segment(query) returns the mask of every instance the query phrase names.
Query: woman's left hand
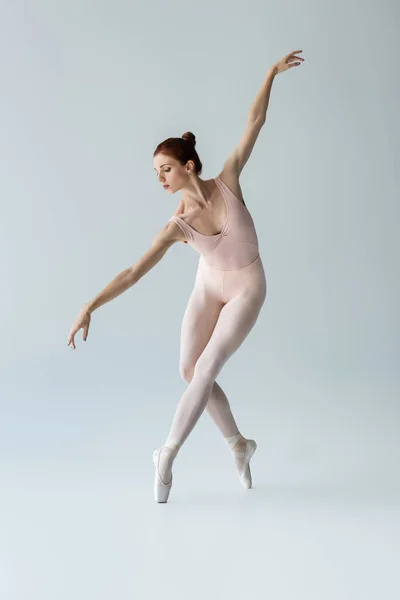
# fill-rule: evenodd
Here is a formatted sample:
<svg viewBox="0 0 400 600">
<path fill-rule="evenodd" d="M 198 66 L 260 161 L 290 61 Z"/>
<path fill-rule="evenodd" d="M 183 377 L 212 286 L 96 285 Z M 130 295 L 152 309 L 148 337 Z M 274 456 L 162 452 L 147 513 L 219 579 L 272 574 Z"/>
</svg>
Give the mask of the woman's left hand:
<svg viewBox="0 0 400 600">
<path fill-rule="evenodd" d="M 304 58 L 294 55 L 304 52 L 301 50 L 292 52 L 285 56 L 271 67 L 270 71 L 276 74 L 280 73 L 294 67 L 298 66 L 302 63 L 297 61 L 303 61 L 304 63 Z"/>
</svg>

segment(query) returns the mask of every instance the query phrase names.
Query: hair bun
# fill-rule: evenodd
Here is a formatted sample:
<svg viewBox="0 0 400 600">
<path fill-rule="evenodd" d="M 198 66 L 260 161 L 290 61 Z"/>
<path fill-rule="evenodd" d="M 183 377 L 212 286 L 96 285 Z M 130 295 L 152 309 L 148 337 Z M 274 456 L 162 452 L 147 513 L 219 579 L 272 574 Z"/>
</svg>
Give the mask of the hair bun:
<svg viewBox="0 0 400 600">
<path fill-rule="evenodd" d="M 194 147 L 196 144 L 196 139 L 193 133 L 191 132 L 187 132 L 183 134 L 182 137 L 184 140 L 189 142 L 193 144 Z"/>
</svg>

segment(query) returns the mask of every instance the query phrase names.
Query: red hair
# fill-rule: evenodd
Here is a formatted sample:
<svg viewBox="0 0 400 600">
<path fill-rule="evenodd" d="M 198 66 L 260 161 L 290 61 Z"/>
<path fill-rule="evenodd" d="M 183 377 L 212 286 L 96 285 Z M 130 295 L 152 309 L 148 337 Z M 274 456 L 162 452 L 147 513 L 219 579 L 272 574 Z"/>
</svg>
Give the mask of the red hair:
<svg viewBox="0 0 400 600">
<path fill-rule="evenodd" d="M 192 132 L 185 132 L 181 138 L 168 138 L 159 144 L 153 154 L 153 157 L 160 153 L 170 156 L 174 158 L 183 165 L 184 165 L 190 160 L 194 161 L 196 174 L 201 174 L 202 168 L 202 164 L 195 148 L 196 142 L 196 138 Z"/>
</svg>

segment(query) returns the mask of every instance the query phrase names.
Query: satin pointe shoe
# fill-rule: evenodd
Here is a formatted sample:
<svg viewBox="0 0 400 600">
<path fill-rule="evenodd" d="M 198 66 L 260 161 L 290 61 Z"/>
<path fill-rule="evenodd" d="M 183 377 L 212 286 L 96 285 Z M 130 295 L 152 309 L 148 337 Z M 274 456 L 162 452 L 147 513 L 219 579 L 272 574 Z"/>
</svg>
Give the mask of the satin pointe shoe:
<svg viewBox="0 0 400 600">
<path fill-rule="evenodd" d="M 257 448 L 257 443 L 253 440 L 247 440 L 245 451 L 239 452 L 233 452 L 236 457 L 240 457 L 244 459 L 243 465 L 242 465 L 240 471 L 238 468 L 237 473 L 240 481 L 244 488 L 249 489 L 252 487 L 252 477 L 250 469 L 249 463 Z"/>
<path fill-rule="evenodd" d="M 153 451 L 153 462 L 155 466 L 154 492 L 154 497 L 156 502 L 161 503 L 166 503 L 168 499 L 172 485 L 173 477 L 171 473 L 171 479 L 169 483 L 163 482 L 159 474 L 159 466 L 160 452 L 162 448 L 159 448 Z"/>
</svg>

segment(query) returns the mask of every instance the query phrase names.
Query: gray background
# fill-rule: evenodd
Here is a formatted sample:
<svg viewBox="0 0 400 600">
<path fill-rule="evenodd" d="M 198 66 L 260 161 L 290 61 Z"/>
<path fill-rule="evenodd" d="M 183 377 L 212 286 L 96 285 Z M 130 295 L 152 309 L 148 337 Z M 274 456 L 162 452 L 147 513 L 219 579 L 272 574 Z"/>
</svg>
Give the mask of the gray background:
<svg viewBox="0 0 400 600">
<path fill-rule="evenodd" d="M 257 598 L 290 599 L 398 598 L 393 566 L 399 561 L 398 397 L 399 325 L 399 162 L 398 8 L 395 2 L 215 2 L 195 4 L 185 2 L 15 1 L 1 4 L 0 155 L 1 255 L 0 593 L 2 600 L 139 599 Z M 249 110 L 269 67 L 288 52 L 302 48 L 305 64 L 278 75 L 273 84 L 267 120 L 241 178 L 244 197 L 256 224 L 268 285 L 267 300 L 255 328 L 239 351 L 228 361 L 218 379 L 227 394 L 243 435 L 256 439 L 260 447 L 252 463 L 254 490 L 241 489 L 227 445 L 205 412 L 174 465 L 175 482 L 167 506 L 154 503 L 152 449 L 164 443 L 177 403 L 186 386 L 178 373 L 180 323 L 194 282 L 198 256 L 191 247 L 177 243 L 135 287 L 94 313 L 86 344 L 78 333 L 76 352 L 66 346 L 69 329 L 81 306 L 145 253 L 176 207 L 181 195 L 164 193 L 153 170 L 152 152 L 161 140 L 193 130 L 206 179 L 216 176 L 241 137 Z"/>
</svg>

